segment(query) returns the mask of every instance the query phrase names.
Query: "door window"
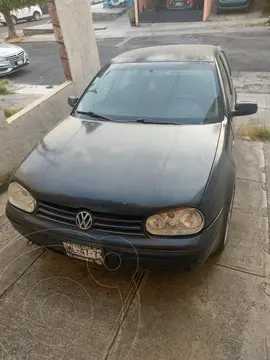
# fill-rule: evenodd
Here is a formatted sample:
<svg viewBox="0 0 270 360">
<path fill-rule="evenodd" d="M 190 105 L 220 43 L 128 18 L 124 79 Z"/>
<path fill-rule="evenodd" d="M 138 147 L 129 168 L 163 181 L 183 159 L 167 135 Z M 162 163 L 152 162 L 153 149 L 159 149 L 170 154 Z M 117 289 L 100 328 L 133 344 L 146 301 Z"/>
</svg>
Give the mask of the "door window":
<svg viewBox="0 0 270 360">
<path fill-rule="evenodd" d="M 229 75 L 229 76 L 233 75 L 231 73 L 231 70 L 227 57 L 223 51 L 222 51 L 220 55 L 222 61 L 227 71 L 227 72 Z"/>
<path fill-rule="evenodd" d="M 219 59 L 219 66 L 224 87 L 227 103 L 228 106 L 231 110 L 232 104 L 232 91 L 229 78 L 226 70 L 220 58 Z"/>
</svg>

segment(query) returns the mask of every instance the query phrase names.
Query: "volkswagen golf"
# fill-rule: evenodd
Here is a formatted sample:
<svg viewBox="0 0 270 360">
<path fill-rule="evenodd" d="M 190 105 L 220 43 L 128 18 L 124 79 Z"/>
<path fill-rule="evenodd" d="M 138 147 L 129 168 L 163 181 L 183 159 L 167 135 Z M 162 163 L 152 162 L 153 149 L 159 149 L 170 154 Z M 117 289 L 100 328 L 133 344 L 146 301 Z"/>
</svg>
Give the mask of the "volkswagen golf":
<svg viewBox="0 0 270 360">
<path fill-rule="evenodd" d="M 227 58 L 220 46 L 177 45 L 142 48 L 119 55 L 103 67 L 90 83 L 80 98 L 71 97 L 67 100 L 73 108 L 70 115 L 51 130 L 25 159 L 12 176 L 9 187 L 9 199 L 6 209 L 6 214 L 16 230 L 32 242 L 70 256 L 113 269 L 132 264 L 147 269 L 171 270 L 190 269 L 204 262 L 210 255 L 219 253 L 223 250 L 227 240 L 234 196 L 236 169 L 233 151 L 235 134 L 234 117 L 252 114 L 257 111 L 257 104 L 238 103 Z"/>
</svg>

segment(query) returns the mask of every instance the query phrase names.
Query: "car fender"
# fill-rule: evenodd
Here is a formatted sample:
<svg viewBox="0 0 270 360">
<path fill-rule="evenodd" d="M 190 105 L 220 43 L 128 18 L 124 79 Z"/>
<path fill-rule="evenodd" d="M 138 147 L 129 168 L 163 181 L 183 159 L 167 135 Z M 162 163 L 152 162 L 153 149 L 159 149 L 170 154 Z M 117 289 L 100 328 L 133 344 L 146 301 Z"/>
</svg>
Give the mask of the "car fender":
<svg viewBox="0 0 270 360">
<path fill-rule="evenodd" d="M 202 199 L 200 204 L 200 208 L 205 217 L 205 227 L 207 227 L 213 222 L 217 215 L 222 209 L 230 206 L 232 195 L 234 191 L 236 174 L 236 167 L 232 153 L 233 135 L 229 120 L 225 119 L 222 124 L 218 143 L 214 161 Z"/>
</svg>

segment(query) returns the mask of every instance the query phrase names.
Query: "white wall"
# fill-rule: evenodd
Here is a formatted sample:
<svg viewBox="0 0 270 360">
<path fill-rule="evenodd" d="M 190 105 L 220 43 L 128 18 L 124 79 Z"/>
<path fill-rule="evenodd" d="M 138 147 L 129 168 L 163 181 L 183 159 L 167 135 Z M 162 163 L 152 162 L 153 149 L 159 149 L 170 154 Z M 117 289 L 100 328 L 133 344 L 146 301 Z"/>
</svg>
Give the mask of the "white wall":
<svg viewBox="0 0 270 360">
<path fill-rule="evenodd" d="M 71 110 L 67 103 L 68 96 L 75 95 L 74 83 L 70 82 L 66 82 L 59 86 L 49 94 L 37 100 L 7 120 L 4 118 L 3 113 L 0 117 L 0 185 L 6 182 L 13 170 L 19 165 L 26 155 L 30 152 L 37 142 L 41 140 L 47 132 L 61 120 L 69 114 Z"/>
<path fill-rule="evenodd" d="M 60 24 L 68 56 L 73 81 L 75 82 L 78 94 L 81 94 L 92 79 L 100 69 L 100 64 L 94 29 L 92 18 L 91 7 L 88 0 L 55 0 L 55 3 Z"/>
</svg>

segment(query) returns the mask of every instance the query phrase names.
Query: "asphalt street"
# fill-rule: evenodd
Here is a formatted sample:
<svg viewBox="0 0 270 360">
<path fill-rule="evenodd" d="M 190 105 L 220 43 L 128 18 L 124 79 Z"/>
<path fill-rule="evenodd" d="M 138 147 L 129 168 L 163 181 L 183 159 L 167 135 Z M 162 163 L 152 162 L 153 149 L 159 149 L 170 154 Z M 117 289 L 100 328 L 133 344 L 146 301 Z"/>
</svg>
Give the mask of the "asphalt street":
<svg viewBox="0 0 270 360">
<path fill-rule="evenodd" d="M 98 39 L 98 48 L 102 65 L 119 53 L 140 47 L 171 44 L 210 44 L 221 45 L 225 50 L 227 54 L 234 72 L 241 71 L 247 72 L 252 71 L 262 72 L 269 71 L 270 45 L 270 38 L 268 33 L 253 33 L 244 34 L 221 34 L 213 35 L 206 34 L 174 36 L 140 37 L 131 39 L 122 45 L 117 47 L 124 39 Z M 29 53 L 31 64 L 22 71 L 11 76 L 11 80 L 20 83 L 25 83 L 39 85 L 59 84 L 63 82 L 64 78 L 58 53 L 56 42 L 34 42 L 30 43 L 19 44 Z"/>
</svg>

